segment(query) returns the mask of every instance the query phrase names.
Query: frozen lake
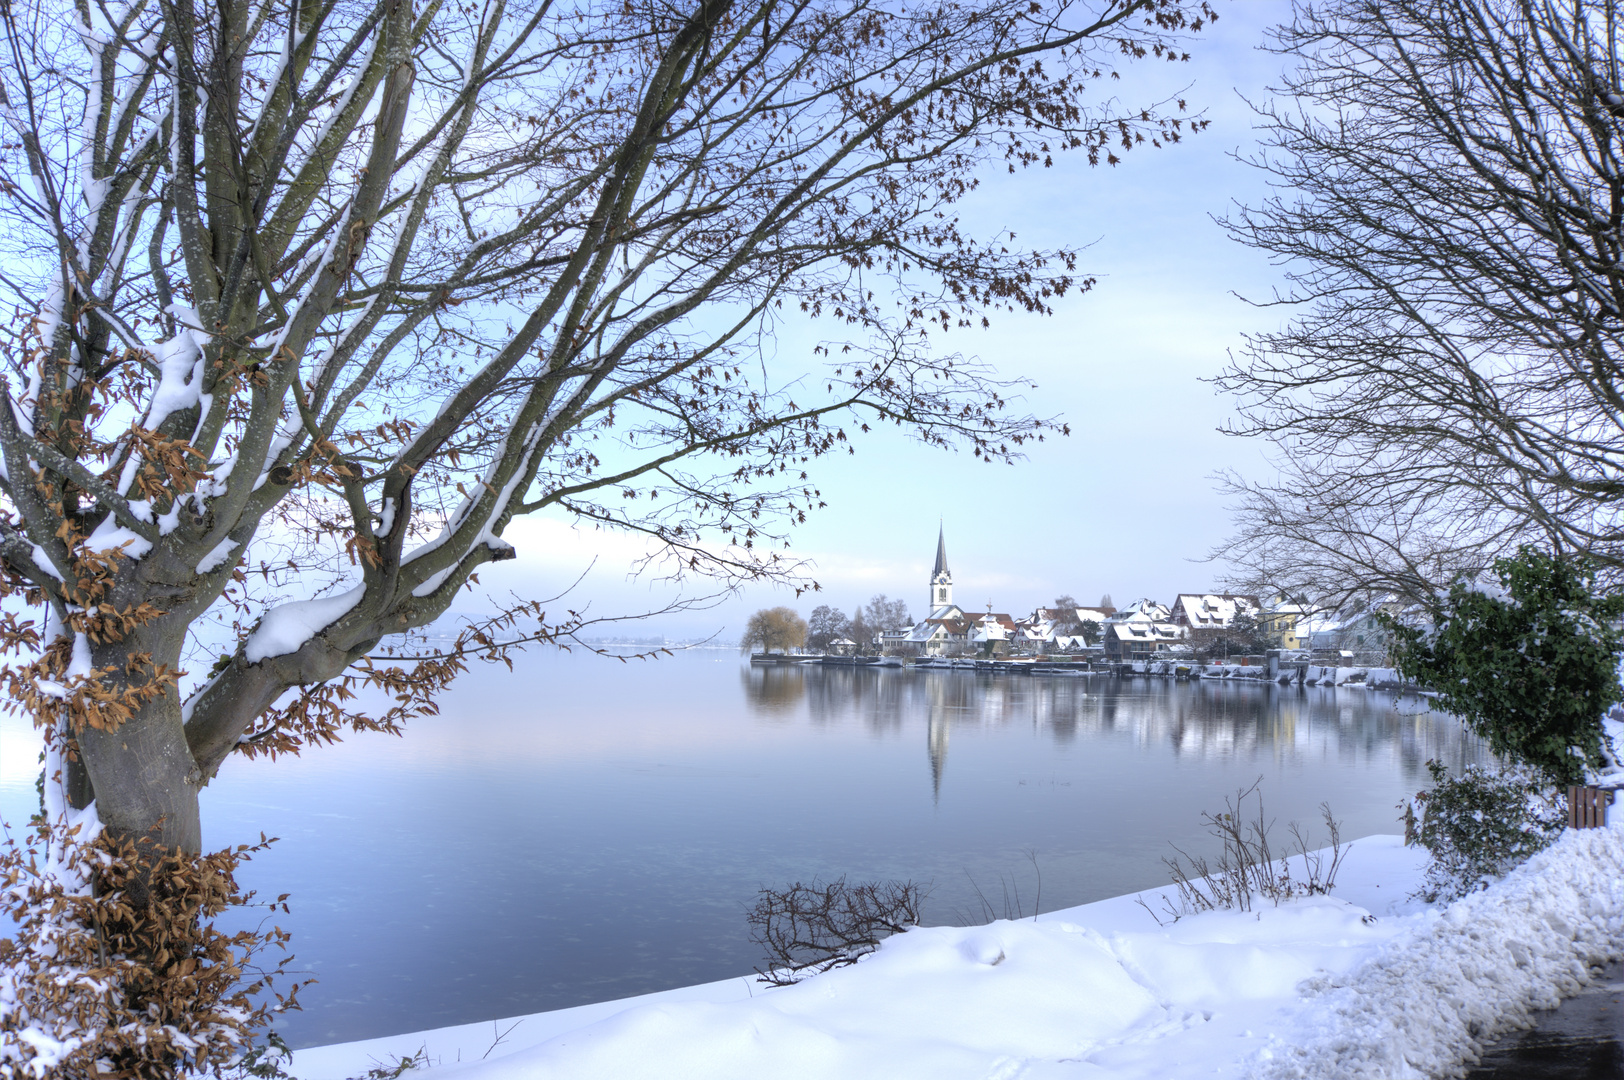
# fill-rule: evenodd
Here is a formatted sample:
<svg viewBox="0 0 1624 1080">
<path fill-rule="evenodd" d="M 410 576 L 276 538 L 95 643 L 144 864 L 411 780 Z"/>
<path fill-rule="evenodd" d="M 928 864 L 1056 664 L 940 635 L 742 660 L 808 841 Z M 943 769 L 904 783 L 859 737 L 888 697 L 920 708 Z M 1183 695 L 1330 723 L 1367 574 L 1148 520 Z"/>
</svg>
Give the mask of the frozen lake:
<svg viewBox="0 0 1624 1080">
<path fill-rule="evenodd" d="M 506 669 L 476 669 L 402 740 L 371 734 L 291 761 L 230 761 L 204 796 L 205 843 L 213 848 L 275 835 L 281 841 L 243 870 L 244 883 L 266 895 L 291 892 L 294 965 L 320 980 L 278 1027 L 295 1047 L 540 1011 L 749 973 L 759 961 L 744 918 L 760 885 L 834 876 L 930 881 L 927 922 L 983 921 L 983 895 L 1000 917 L 1016 904 L 1049 910 L 1159 884 L 1170 844 L 1210 853 L 1198 815 L 1261 776 L 1270 816 L 1317 826 L 1319 802 L 1329 801 L 1347 837 L 1398 831 L 1396 803 L 1425 784 L 1429 757 L 1459 765 L 1483 754 L 1453 719 L 1426 712 L 1423 701 L 1365 690 L 808 667 L 750 668 L 736 652 L 702 650 L 628 665 L 588 655 L 535 653 Z M 0 719 L 0 816 L 16 825 L 34 805 L 34 739 L 15 718 Z"/>
</svg>

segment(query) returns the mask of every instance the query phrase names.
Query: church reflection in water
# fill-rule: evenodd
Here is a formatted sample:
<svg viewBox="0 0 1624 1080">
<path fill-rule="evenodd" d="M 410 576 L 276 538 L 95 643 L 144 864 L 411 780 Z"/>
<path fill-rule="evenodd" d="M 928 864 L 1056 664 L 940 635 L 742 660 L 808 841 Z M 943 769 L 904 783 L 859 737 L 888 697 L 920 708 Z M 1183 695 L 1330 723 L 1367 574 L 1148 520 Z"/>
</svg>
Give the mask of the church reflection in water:
<svg viewBox="0 0 1624 1080">
<path fill-rule="evenodd" d="M 1257 685 L 1220 680 L 1182 681 L 1140 678 L 993 675 L 988 673 L 880 668 L 824 667 L 816 664 L 753 667 L 741 673 L 748 702 L 758 716 L 781 722 L 807 721 L 815 725 L 861 724 L 876 736 L 892 735 L 922 723 L 935 793 L 939 798 L 954 730 L 1022 726 L 1061 745 L 1100 736 L 1126 737 L 1149 750 L 1154 746 L 1181 758 L 1260 757 L 1346 762 L 1374 754 L 1395 755 L 1407 772 L 1434 758 L 1456 767 L 1484 757 L 1480 744 L 1450 716 L 1429 710 L 1425 699 L 1360 689 Z"/>
</svg>

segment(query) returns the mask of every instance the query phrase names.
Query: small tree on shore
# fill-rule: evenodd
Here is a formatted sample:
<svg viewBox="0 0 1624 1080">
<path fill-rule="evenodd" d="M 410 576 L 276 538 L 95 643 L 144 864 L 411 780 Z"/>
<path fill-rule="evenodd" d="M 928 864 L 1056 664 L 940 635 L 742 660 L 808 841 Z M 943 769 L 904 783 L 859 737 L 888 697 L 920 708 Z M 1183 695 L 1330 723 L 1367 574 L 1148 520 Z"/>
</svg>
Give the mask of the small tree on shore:
<svg viewBox="0 0 1624 1080">
<path fill-rule="evenodd" d="M 741 640 L 741 649 L 748 651 L 753 648 L 758 648 L 765 652 L 783 652 L 804 646 L 807 642 L 808 624 L 791 608 L 783 606 L 760 610 L 751 616 Z"/>
<path fill-rule="evenodd" d="M 818 605 L 812 612 L 807 622 L 806 646 L 815 651 L 826 652 L 834 642 L 848 636 L 850 632 L 851 621 L 843 612 L 828 605 Z"/>
<path fill-rule="evenodd" d="M 1052 622 L 1055 636 L 1076 636 L 1080 631 L 1080 623 L 1076 613 L 1081 606 L 1070 594 L 1062 594 L 1056 598 L 1045 613 Z"/>
<path fill-rule="evenodd" d="M 1614 622 L 1624 610 L 1624 596 L 1597 593 L 1594 568 L 1586 562 L 1522 547 L 1516 556 L 1495 561 L 1500 590 L 1487 590 L 1476 583 L 1457 582 L 1433 610 L 1434 625 L 1430 630 L 1408 625 L 1387 614 L 1380 616 L 1392 628 L 1397 669 L 1407 678 L 1437 690 L 1439 705 L 1459 717 L 1498 754 L 1528 764 L 1557 784 L 1582 782 L 1586 766 L 1603 764 L 1603 714 L 1624 696 L 1617 678 L 1618 630 Z"/>
<path fill-rule="evenodd" d="M 1255 655 L 1263 653 L 1275 645 L 1273 638 L 1261 625 L 1256 616 L 1248 611 L 1242 611 L 1234 616 L 1226 626 L 1207 628 L 1191 628 L 1186 639 L 1196 656 L 1206 659 L 1225 659 L 1233 655 Z"/>
</svg>

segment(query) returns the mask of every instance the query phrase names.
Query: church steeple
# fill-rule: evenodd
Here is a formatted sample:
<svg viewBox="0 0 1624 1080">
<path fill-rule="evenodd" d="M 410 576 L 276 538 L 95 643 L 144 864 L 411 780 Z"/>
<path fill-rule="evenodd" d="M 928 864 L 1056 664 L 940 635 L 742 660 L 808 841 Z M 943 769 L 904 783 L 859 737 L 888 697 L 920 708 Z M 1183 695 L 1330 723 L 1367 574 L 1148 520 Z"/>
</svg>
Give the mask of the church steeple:
<svg viewBox="0 0 1624 1080">
<path fill-rule="evenodd" d="M 938 548 L 931 583 L 931 609 L 952 605 L 952 578 L 948 568 L 945 547 L 945 529 L 939 526 Z"/>
</svg>

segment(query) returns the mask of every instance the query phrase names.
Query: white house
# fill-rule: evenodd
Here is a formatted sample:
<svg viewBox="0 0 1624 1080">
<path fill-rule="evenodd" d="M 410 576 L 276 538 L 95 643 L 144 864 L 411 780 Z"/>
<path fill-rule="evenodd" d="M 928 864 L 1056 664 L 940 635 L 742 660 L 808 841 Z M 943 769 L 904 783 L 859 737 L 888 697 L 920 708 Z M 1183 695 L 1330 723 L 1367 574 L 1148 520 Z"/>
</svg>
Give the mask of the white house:
<svg viewBox="0 0 1624 1080">
<path fill-rule="evenodd" d="M 1113 613 L 1103 624 L 1106 657 L 1115 660 L 1139 659 L 1183 642 L 1186 628 L 1171 621 L 1171 608 L 1148 599 L 1141 599 Z"/>
<path fill-rule="evenodd" d="M 1239 614 L 1257 616 L 1260 607 L 1256 597 L 1232 594 L 1179 594 L 1168 614 L 1170 621 L 1194 630 L 1227 628 Z"/>
</svg>

